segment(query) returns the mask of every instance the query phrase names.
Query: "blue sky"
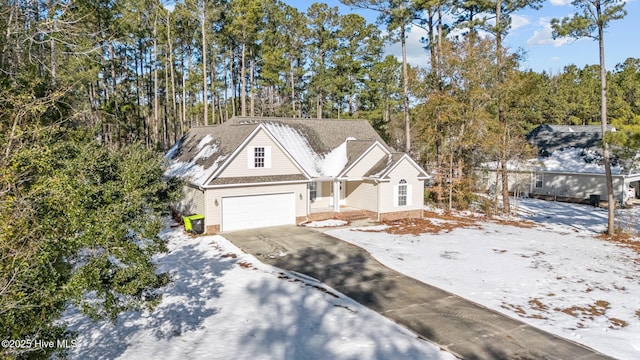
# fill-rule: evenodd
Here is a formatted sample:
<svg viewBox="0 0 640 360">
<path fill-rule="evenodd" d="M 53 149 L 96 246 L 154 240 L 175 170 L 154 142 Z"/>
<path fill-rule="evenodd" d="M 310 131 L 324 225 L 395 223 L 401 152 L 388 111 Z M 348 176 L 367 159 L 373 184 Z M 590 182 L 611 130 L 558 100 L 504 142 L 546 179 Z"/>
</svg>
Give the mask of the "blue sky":
<svg viewBox="0 0 640 360">
<path fill-rule="evenodd" d="M 552 40 L 549 23 L 552 18 L 560 18 L 572 14 L 574 9 L 569 0 L 551 0 L 545 2 L 540 10 L 525 10 L 515 15 L 512 21 L 512 28 L 506 39 L 506 43 L 512 50 L 519 49 L 524 50 L 526 56 L 521 65 L 521 69 L 532 69 L 539 72 L 546 71 L 552 73 L 559 73 L 566 65 L 573 64 L 582 67 L 588 64 L 599 64 L 597 42 L 591 39 L 583 39 L 579 40 L 567 39 Z M 624 6 L 628 13 L 626 17 L 621 20 L 614 21 L 605 31 L 605 66 L 609 71 L 629 57 L 640 58 L 640 0 L 631 0 Z M 423 66 L 427 65 L 428 54 L 423 50 L 419 40 L 425 34 L 419 29 L 415 28 L 408 36 L 408 57 L 410 64 Z M 353 9 L 343 5 L 337 0 L 316 1 L 323 2 L 331 6 L 338 6 L 341 14 L 353 12 L 360 14 L 371 22 L 375 21 L 376 13 L 359 9 Z M 307 0 L 285 0 L 283 1 L 304 11 L 315 1 Z M 400 45 L 391 45 L 386 48 L 388 53 L 400 56 Z"/>
</svg>

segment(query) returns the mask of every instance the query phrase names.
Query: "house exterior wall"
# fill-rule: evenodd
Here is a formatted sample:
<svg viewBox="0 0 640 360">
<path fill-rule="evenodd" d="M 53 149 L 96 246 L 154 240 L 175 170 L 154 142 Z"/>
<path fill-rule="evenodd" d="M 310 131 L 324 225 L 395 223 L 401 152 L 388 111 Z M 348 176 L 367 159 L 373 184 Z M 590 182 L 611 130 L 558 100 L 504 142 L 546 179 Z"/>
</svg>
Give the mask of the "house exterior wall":
<svg viewBox="0 0 640 360">
<path fill-rule="evenodd" d="M 293 192 L 295 200 L 295 209 L 296 219 L 302 220 L 307 218 L 307 183 L 298 183 L 296 184 L 285 184 L 263 185 L 258 186 L 244 185 L 237 187 L 214 188 L 206 189 L 204 199 L 206 208 L 204 213 L 205 217 L 205 226 L 208 228 L 215 225 L 219 226 L 221 222 L 221 198 L 231 196 L 254 195 L 267 194 L 288 193 Z M 214 205 L 217 199 L 218 205 Z M 264 209 L 264 211 L 269 211 L 269 209 Z M 302 199 L 299 198 L 302 194 Z"/>
<path fill-rule="evenodd" d="M 380 147 L 376 145 L 359 161 L 344 175 L 349 178 L 353 178 L 358 179 L 362 178 L 367 171 L 368 171 L 382 159 L 386 154 Z"/>
<path fill-rule="evenodd" d="M 262 128 L 239 152 L 236 157 L 231 162 L 222 172 L 219 176 L 220 178 L 233 177 L 260 176 L 300 174 L 302 173 L 291 159 L 280 148 L 269 136 Z M 249 168 L 248 163 L 249 159 L 247 149 L 257 146 L 266 146 L 271 147 L 271 166 L 268 168 Z"/>
<path fill-rule="evenodd" d="M 187 185 L 183 187 L 183 196 L 181 201 L 177 204 L 176 209 L 179 213 L 183 215 L 200 214 L 204 214 L 205 208 L 204 204 L 205 200 L 204 192 L 196 188 Z"/>
<path fill-rule="evenodd" d="M 380 197 L 379 212 L 383 213 L 402 212 L 416 210 L 422 211 L 424 204 L 424 181 L 417 179 L 421 174 L 408 160 L 404 159 L 393 169 L 389 175 L 390 181 L 386 182 L 382 182 L 378 185 L 380 188 Z M 408 185 L 411 185 L 411 201 L 410 205 L 402 206 L 395 206 L 394 201 L 394 195 L 396 191 L 396 187 L 399 183 L 401 179 L 404 179 Z"/>
<path fill-rule="evenodd" d="M 346 205 L 348 206 L 373 212 L 377 212 L 378 199 L 376 184 L 372 182 L 354 181 L 348 181 L 346 184 Z"/>
<path fill-rule="evenodd" d="M 578 200 L 588 200 L 591 195 L 599 195 L 602 200 L 606 200 L 607 196 L 606 178 L 604 174 L 594 174 L 557 173 L 543 172 L 542 188 L 536 188 L 534 183 L 531 194 L 538 196 L 560 198 L 568 198 Z M 625 185 L 624 176 L 614 175 L 613 178 L 614 198 L 618 201 L 623 200 L 624 193 L 623 190 Z"/>
<path fill-rule="evenodd" d="M 533 182 L 535 182 L 534 174 L 528 171 L 510 171 L 508 174 L 508 189 L 510 193 L 517 194 L 528 194 L 533 186 Z M 478 170 L 477 173 L 478 177 L 477 184 L 477 188 L 481 191 L 487 191 L 492 192 L 496 191 L 500 192 L 502 188 L 502 180 L 499 174 L 496 180 L 496 170 Z"/>
</svg>

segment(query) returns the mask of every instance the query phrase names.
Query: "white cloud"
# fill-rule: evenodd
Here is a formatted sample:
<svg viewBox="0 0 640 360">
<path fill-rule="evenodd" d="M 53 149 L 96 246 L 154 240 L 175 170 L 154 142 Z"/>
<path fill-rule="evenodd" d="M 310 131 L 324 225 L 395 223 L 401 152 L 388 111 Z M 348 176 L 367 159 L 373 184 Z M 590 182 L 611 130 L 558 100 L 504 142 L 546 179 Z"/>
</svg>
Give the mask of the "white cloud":
<svg viewBox="0 0 640 360">
<path fill-rule="evenodd" d="M 426 30 L 413 26 L 410 32 L 407 33 L 406 45 L 407 51 L 407 62 L 414 66 L 426 66 L 429 62 L 429 54 L 424 48 L 425 44 L 421 43 L 421 38 L 429 36 Z M 402 51 L 400 41 L 386 45 L 385 53 L 395 56 L 400 62 L 402 59 Z"/>
<path fill-rule="evenodd" d="M 571 0 L 550 0 L 550 3 L 555 6 L 562 6 L 569 5 L 571 4 Z"/>
<path fill-rule="evenodd" d="M 531 23 L 530 22 L 528 18 L 520 15 L 515 14 L 511 16 L 511 29 L 514 30 L 527 25 Z"/>
<path fill-rule="evenodd" d="M 537 24 L 541 27 L 537 30 L 535 30 L 533 36 L 526 41 L 526 44 L 530 46 L 541 45 L 552 45 L 555 47 L 559 47 L 566 44 L 573 40 L 569 38 L 560 38 L 554 39 L 552 35 L 552 28 L 550 22 L 548 18 L 540 18 Z"/>
</svg>

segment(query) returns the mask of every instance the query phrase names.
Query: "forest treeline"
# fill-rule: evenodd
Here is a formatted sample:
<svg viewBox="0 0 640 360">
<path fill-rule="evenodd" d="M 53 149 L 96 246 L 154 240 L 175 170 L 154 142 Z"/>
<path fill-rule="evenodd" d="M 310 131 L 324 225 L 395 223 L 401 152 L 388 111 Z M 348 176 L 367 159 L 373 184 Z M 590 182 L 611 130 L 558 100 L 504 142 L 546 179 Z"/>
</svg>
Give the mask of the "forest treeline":
<svg viewBox="0 0 640 360">
<path fill-rule="evenodd" d="M 124 143 L 140 140 L 165 150 L 191 126 L 220 123 L 234 116 L 277 116 L 315 118 L 367 118 L 382 132 L 398 144 L 404 144 L 403 122 L 393 121 L 402 111 L 403 86 L 402 63 L 395 58 L 384 54 L 384 43 L 399 42 L 396 19 L 388 19 L 387 32 L 356 14 L 340 14 L 337 8 L 316 2 L 303 12 L 280 1 L 242 0 L 206 1 L 184 0 L 167 9 L 161 2 L 150 0 L 86 1 L 4 1 L 0 22 L 2 56 L 0 62 L 5 78 L 4 91 L 19 93 L 22 80 L 19 69 L 26 65 L 32 66 L 40 87 L 63 88 L 65 98 L 73 94 L 76 114 L 101 125 L 106 141 Z M 515 95 L 507 106 L 521 117 L 520 122 L 525 129 L 540 123 L 583 124 L 598 122 L 598 69 L 597 65 L 580 68 L 569 66 L 554 74 L 519 70 L 519 53 L 495 46 L 494 34 L 506 35 L 509 26 L 499 28 L 481 13 L 492 11 L 488 4 L 483 9 L 470 2 L 423 2 L 399 1 L 407 4 L 406 24 L 417 24 L 430 31 L 424 41 L 425 52 L 424 67 L 409 66 L 408 80 L 412 123 L 420 122 L 434 102 L 453 89 L 465 92 L 455 100 L 472 99 L 474 86 L 485 90 L 486 101 L 478 100 L 484 109 L 499 96 L 490 93 L 498 82 L 507 84 L 501 92 Z M 632 123 L 637 115 L 638 59 L 630 59 L 610 70 L 611 118 L 622 123 Z M 504 58 L 500 71 L 509 77 L 506 82 L 495 76 L 498 57 Z M 455 23 L 443 23 L 443 11 L 455 15 Z M 445 35 L 455 29 L 462 29 L 461 35 L 452 38 Z M 411 137 L 421 143 L 421 133 L 412 131 Z"/>
<path fill-rule="evenodd" d="M 473 168 L 483 161 L 495 161 L 505 168 L 508 161 L 533 155 L 522 136 L 538 124 L 596 124 L 601 122 L 600 65 L 568 66 L 555 74 L 522 70 L 520 50 L 503 47 L 510 28 L 510 15 L 524 8 L 540 8 L 541 0 L 468 1 L 464 0 L 343 0 L 344 4 L 379 12 L 378 23 L 372 24 L 356 13 L 340 14 L 337 9 L 318 2 L 303 11 L 277 0 L 184 0 L 168 6 L 156 0 L 0 0 L 0 330 L 3 339 L 54 339 L 72 336 L 56 319 L 69 303 L 94 317 L 115 319 L 120 311 L 140 308 L 158 301 L 155 290 L 168 281 L 166 274 L 156 274 L 150 257 L 165 247 L 157 235 L 161 225 L 158 215 L 177 194 L 178 183 L 162 177 L 161 154 L 193 126 L 216 124 L 238 115 L 313 118 L 367 118 L 393 148 L 410 152 L 434 177 L 430 197 L 437 203 L 466 207 L 473 199 Z M 611 141 L 635 150 L 640 132 L 640 59 L 630 58 L 606 72 L 609 121 L 620 130 Z M 384 53 L 385 44 L 400 43 L 406 53 L 406 35 L 414 25 L 426 30 L 423 67 Z M 4 349 L 3 355 L 14 357 L 48 357 L 48 352 Z M 508 195 L 500 208 L 508 213 Z M 615 2 L 601 0 L 605 7 Z"/>
</svg>

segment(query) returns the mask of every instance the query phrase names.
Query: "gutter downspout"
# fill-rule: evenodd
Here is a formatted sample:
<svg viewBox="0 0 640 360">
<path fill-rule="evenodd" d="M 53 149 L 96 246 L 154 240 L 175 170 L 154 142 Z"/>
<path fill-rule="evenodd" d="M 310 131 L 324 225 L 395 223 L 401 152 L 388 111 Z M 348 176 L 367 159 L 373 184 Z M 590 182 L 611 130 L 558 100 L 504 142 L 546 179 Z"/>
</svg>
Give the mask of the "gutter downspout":
<svg viewBox="0 0 640 360">
<path fill-rule="evenodd" d="M 380 182 L 379 180 L 375 180 L 377 191 L 376 203 L 377 215 L 377 220 L 375 221 L 379 222 L 381 221 L 380 210 Z"/>
</svg>

